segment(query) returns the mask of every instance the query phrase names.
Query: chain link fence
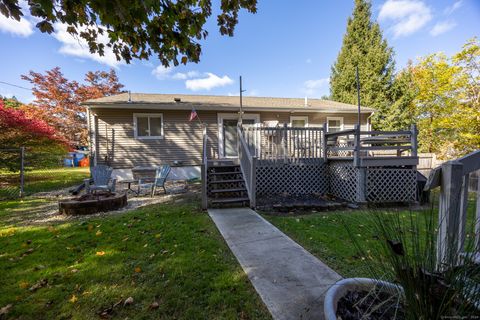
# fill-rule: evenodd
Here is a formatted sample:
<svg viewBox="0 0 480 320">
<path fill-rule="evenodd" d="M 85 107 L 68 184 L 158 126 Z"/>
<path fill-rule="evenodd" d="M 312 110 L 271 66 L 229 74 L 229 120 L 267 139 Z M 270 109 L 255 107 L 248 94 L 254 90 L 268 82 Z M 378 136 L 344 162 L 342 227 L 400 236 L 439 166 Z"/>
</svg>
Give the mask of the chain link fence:
<svg viewBox="0 0 480 320">
<path fill-rule="evenodd" d="M 57 192 L 68 193 L 68 189 L 82 183 L 82 180 L 89 177 L 89 167 L 78 167 L 66 166 L 70 161 L 65 161 L 67 155 L 57 154 L 53 154 L 49 152 L 30 152 L 22 148 L 6 148 L 0 150 L 0 200 L 15 199 L 31 195 L 40 197 L 45 196 L 47 197 Z"/>
</svg>

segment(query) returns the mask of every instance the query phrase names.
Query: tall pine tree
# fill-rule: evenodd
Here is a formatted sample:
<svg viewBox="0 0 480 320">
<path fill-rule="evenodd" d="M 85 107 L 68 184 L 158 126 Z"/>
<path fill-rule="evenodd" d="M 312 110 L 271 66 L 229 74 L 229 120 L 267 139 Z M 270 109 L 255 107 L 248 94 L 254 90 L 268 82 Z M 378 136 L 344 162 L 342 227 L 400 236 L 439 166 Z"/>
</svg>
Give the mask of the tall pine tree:
<svg viewBox="0 0 480 320">
<path fill-rule="evenodd" d="M 373 116 L 372 123 L 377 130 L 389 127 L 387 117 L 391 103 L 390 93 L 394 80 L 394 67 L 393 50 L 388 45 L 382 34 L 379 24 L 371 21 L 371 3 L 367 0 L 355 0 L 355 7 L 352 16 L 348 19 L 346 35 L 344 35 L 342 47 L 335 63 L 332 67 L 330 80 L 331 88 L 331 99 L 338 101 L 357 105 L 356 68 L 358 64 L 361 86 L 361 104 L 378 110 Z"/>
</svg>

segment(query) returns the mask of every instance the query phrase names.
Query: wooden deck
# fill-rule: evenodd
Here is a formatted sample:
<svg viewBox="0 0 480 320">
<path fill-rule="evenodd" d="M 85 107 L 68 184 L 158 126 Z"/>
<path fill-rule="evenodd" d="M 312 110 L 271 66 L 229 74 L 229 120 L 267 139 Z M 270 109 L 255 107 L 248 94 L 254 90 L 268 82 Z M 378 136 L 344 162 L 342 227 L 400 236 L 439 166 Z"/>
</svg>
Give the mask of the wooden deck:
<svg viewBox="0 0 480 320">
<path fill-rule="evenodd" d="M 251 206 L 255 207 L 257 196 L 286 193 L 301 194 L 330 194 L 343 199 L 354 202 L 416 202 L 416 167 L 418 163 L 417 148 L 417 131 L 414 125 L 410 130 L 398 131 L 361 131 L 357 125 L 354 129 L 328 133 L 325 126 L 302 128 L 284 126 L 276 127 L 252 126 L 238 127 L 238 159 L 248 193 Z M 205 171 L 213 159 L 207 159 L 204 152 Z"/>
</svg>

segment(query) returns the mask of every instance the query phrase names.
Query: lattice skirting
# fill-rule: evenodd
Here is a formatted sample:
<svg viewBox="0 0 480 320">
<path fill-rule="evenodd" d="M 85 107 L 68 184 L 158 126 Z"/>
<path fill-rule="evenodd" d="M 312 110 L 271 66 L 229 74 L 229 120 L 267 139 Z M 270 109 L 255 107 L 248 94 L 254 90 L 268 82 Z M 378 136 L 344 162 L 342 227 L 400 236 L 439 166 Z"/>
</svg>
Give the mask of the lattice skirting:
<svg viewBox="0 0 480 320">
<path fill-rule="evenodd" d="M 396 168 L 368 168 L 367 172 L 366 201 L 378 203 L 387 202 L 412 202 L 416 201 L 416 190 L 417 186 L 416 179 L 416 169 Z"/>
<path fill-rule="evenodd" d="M 356 201 L 357 191 L 357 168 L 354 167 L 352 161 L 330 161 L 328 167 L 328 171 L 330 180 L 329 189 L 329 193 L 334 196 L 338 198 L 353 202 Z"/>
<path fill-rule="evenodd" d="M 286 193 L 294 195 L 301 195 L 317 193 L 323 195 L 328 192 L 328 182 L 326 164 L 282 164 L 271 166 L 258 166 L 256 169 L 256 194 L 259 196 Z"/>
</svg>

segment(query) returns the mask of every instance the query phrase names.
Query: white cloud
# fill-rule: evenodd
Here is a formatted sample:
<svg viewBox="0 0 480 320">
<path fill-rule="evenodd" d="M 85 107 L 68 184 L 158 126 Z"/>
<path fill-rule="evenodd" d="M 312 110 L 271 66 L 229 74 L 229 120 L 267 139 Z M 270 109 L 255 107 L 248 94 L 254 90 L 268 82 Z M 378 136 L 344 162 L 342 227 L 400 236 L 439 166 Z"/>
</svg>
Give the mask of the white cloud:
<svg viewBox="0 0 480 320">
<path fill-rule="evenodd" d="M 83 58 L 87 58 L 108 66 L 116 68 L 120 65 L 126 64 L 124 61 L 118 61 L 111 48 L 105 46 L 103 57 L 96 53 L 92 54 L 89 50 L 87 42 L 83 39 L 79 37 L 75 37 L 67 32 L 67 24 L 55 23 L 54 26 L 55 31 L 53 35 L 62 45 L 59 50 L 59 52 L 64 54 Z M 108 43 L 109 39 L 106 33 L 101 34 L 103 35 L 98 35 L 97 41 L 104 44 Z"/>
<path fill-rule="evenodd" d="M 458 0 L 460 1 L 456 1 L 453 5 L 445 7 L 444 13 L 445 15 L 449 15 L 451 14 L 462 6 L 463 6 L 463 0 Z"/>
<path fill-rule="evenodd" d="M 456 26 L 456 23 L 453 21 L 440 21 L 442 22 L 437 22 L 434 26 L 430 31 L 430 34 L 433 36 L 437 36 L 446 32 L 447 32 L 452 29 Z"/>
<path fill-rule="evenodd" d="M 184 80 L 197 77 L 201 75 L 200 74 L 198 71 L 189 71 L 185 73 L 178 72 L 173 75 L 172 78 L 176 80 Z"/>
<path fill-rule="evenodd" d="M 309 96 L 320 93 L 320 94 L 324 93 L 326 87 L 328 86 L 329 82 L 329 78 L 320 78 L 322 79 L 310 80 L 305 81 L 303 87 L 302 92 Z"/>
<path fill-rule="evenodd" d="M 158 65 L 157 67 L 152 70 L 152 75 L 154 75 L 157 79 L 162 80 L 166 79 L 170 77 L 172 71 L 172 67 L 166 67 L 162 65 Z"/>
<path fill-rule="evenodd" d="M 23 16 L 19 21 L 12 18 L 7 18 L 2 14 L 0 14 L 0 31 L 5 33 L 9 33 L 17 36 L 24 37 L 28 37 L 34 33 L 33 26 L 32 22 Z"/>
<path fill-rule="evenodd" d="M 212 73 L 206 73 L 207 77 L 205 78 L 190 79 L 185 81 L 186 88 L 193 91 L 206 90 L 210 90 L 216 87 L 221 87 L 229 85 L 235 83 L 232 79 L 227 76 L 220 77 Z"/>
<path fill-rule="evenodd" d="M 379 20 L 384 21 L 388 20 L 393 21 L 393 25 L 391 28 L 395 37 L 406 36 L 411 34 L 419 30 L 429 22 L 432 18 L 431 10 L 424 2 L 415 0 L 387 0 L 381 7 L 379 15 Z"/>
</svg>

